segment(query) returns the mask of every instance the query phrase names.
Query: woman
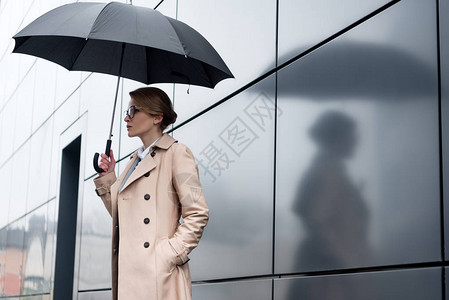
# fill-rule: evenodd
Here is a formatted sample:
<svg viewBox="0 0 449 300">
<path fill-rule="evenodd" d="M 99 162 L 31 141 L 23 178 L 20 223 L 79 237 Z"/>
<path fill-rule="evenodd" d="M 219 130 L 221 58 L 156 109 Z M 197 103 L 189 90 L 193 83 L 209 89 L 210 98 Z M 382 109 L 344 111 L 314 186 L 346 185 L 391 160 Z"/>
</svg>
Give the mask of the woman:
<svg viewBox="0 0 449 300">
<path fill-rule="evenodd" d="M 208 209 L 198 176 L 198 169 L 190 149 L 163 132 L 166 127 L 175 122 L 177 116 L 167 95 L 160 89 L 147 87 L 138 89 L 130 93 L 131 99 L 125 118 L 129 137 L 139 137 L 143 144 L 131 157 L 123 173 L 117 179 L 114 171 L 115 161 L 112 150 L 109 158 L 103 153 L 99 165 L 104 171 L 94 181 L 97 191 L 113 220 L 112 249 L 112 287 L 113 299 L 126 300 L 130 299 L 137 300 L 141 299 L 178 300 L 191 299 L 191 279 L 188 264 L 188 255 L 197 245 L 208 220 Z M 184 222 L 179 224 L 180 216 Z"/>
</svg>

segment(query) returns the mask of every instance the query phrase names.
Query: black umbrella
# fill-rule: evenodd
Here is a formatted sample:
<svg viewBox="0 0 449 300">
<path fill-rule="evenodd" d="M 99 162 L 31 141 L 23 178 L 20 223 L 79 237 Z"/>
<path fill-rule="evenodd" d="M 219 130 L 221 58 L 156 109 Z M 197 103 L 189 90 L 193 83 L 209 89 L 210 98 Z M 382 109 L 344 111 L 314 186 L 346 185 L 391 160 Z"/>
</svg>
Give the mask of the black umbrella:
<svg viewBox="0 0 449 300">
<path fill-rule="evenodd" d="M 153 9 L 113 2 L 109 3 L 89 3 L 85 2 L 68 4 L 49 11 L 34 21 L 14 36 L 16 44 L 13 53 L 24 53 L 50 60 L 70 70 L 99 72 L 118 76 L 110 133 L 105 152 L 108 156 L 111 145 L 112 131 L 120 77 L 131 79 L 147 84 L 156 83 L 180 83 L 196 85 L 212 88 L 223 79 L 234 77 L 215 49 L 196 31 L 184 23 L 168 17 Z M 98 165 L 98 152 L 94 157 L 94 167 L 97 172 L 104 172 Z"/>
</svg>

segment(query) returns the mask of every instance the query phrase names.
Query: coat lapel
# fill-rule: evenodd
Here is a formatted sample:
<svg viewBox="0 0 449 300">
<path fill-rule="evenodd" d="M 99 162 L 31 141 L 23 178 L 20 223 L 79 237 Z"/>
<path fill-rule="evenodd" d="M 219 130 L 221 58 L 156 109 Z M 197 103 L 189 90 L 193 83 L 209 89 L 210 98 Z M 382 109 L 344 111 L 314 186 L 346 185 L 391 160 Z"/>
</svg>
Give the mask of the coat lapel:
<svg viewBox="0 0 449 300">
<path fill-rule="evenodd" d="M 136 168 L 131 174 L 127 181 L 124 185 L 120 192 L 124 191 L 129 185 L 142 176 L 147 173 L 154 169 L 157 165 L 157 161 L 153 156 L 149 154 L 140 162 Z M 150 150 L 150 153 L 158 148 L 166 150 L 174 143 L 178 141 L 167 134 L 163 134 L 163 135 Z M 120 176 L 117 182 L 119 187 L 122 181 L 137 158 L 137 150 L 132 156 L 130 161 L 125 169 Z"/>
<path fill-rule="evenodd" d="M 154 169 L 157 165 L 156 161 L 150 156 L 152 155 L 147 155 L 138 165 L 134 171 L 133 171 L 121 190 L 121 192 L 125 190 L 129 185 L 142 176 L 146 173 Z M 133 160 L 133 163 L 137 158 L 137 154 L 136 156 Z M 128 171 L 127 172 L 126 170 L 126 174 L 124 171 L 125 176 Z"/>
</svg>

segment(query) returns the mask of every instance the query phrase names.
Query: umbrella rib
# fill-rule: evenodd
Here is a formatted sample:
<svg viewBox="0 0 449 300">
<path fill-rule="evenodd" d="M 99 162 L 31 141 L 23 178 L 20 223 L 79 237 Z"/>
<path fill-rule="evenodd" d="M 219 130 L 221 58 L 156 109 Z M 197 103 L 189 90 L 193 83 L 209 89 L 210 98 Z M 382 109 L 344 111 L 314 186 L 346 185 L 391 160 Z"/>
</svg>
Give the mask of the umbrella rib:
<svg viewBox="0 0 449 300">
<path fill-rule="evenodd" d="M 85 37 L 85 41 L 84 45 L 80 48 L 80 50 L 76 56 L 76 57 L 71 65 L 69 70 L 72 70 L 73 66 L 77 61 L 81 53 L 84 49 L 87 44 L 87 43 L 89 40 L 89 36 L 92 29 L 100 16 L 106 8 L 108 6 L 112 3 L 111 2 L 104 5 L 104 6 L 101 10 L 97 15 L 94 21 L 93 21 L 87 37 Z"/>
<path fill-rule="evenodd" d="M 76 57 L 73 61 L 73 62 L 70 66 L 69 70 L 72 70 L 73 68 L 73 67 L 77 61 L 80 56 L 81 52 L 83 51 L 87 44 L 88 40 L 89 41 L 86 37 L 85 41 L 79 51 L 75 57 Z"/>
<path fill-rule="evenodd" d="M 175 33 L 175 35 L 177 39 L 183 50 L 185 56 L 187 59 L 187 56 L 186 47 L 185 47 L 183 42 L 181 40 L 178 33 L 175 28 L 171 23 L 169 20 L 169 18 L 164 19 L 170 24 L 170 26 Z"/>
</svg>

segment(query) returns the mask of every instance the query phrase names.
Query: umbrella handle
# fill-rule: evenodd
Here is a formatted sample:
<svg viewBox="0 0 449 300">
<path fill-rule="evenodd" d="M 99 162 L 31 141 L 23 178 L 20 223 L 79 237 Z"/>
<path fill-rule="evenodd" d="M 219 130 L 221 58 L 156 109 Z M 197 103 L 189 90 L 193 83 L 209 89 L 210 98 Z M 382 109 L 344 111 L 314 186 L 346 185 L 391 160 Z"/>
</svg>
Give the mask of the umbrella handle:
<svg viewBox="0 0 449 300">
<path fill-rule="evenodd" d="M 97 173 L 101 173 L 105 172 L 103 169 L 98 166 L 99 153 L 95 153 L 94 156 L 93 160 L 93 164 L 94 168 Z M 108 157 L 110 156 L 110 152 L 112 141 L 111 139 L 108 139 L 106 144 L 106 148 L 105 153 Z"/>
</svg>

